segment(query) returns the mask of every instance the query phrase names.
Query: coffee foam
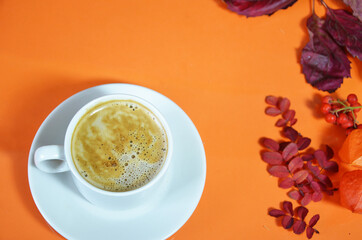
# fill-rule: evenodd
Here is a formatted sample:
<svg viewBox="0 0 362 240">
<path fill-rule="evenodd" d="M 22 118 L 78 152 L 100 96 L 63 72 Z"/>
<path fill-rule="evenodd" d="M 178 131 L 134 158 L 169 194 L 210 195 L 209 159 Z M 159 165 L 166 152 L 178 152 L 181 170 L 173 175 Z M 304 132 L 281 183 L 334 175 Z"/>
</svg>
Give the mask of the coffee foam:
<svg viewBox="0 0 362 240">
<path fill-rule="evenodd" d="M 162 167 L 167 155 L 167 137 L 164 129 L 159 120 L 151 111 L 141 104 L 130 100 L 115 100 L 100 104 L 88 110 L 86 114 L 81 118 L 75 129 L 72 139 L 72 155 L 76 168 L 86 181 L 99 188 L 110 191 L 127 191 L 136 189 L 146 184 L 155 177 Z"/>
</svg>

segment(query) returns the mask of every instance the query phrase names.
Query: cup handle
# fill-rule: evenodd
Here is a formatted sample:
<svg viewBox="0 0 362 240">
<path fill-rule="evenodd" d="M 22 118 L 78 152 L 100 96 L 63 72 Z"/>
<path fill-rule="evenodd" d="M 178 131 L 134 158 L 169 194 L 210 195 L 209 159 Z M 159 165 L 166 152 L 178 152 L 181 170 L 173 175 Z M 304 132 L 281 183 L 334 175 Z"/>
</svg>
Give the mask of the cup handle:
<svg viewBox="0 0 362 240">
<path fill-rule="evenodd" d="M 40 147 L 35 151 L 34 158 L 35 164 L 37 168 L 44 172 L 51 173 L 57 173 L 62 172 L 69 171 L 69 167 L 66 161 L 65 155 L 64 152 L 64 146 L 60 145 L 47 145 L 49 146 L 44 146 Z"/>
</svg>

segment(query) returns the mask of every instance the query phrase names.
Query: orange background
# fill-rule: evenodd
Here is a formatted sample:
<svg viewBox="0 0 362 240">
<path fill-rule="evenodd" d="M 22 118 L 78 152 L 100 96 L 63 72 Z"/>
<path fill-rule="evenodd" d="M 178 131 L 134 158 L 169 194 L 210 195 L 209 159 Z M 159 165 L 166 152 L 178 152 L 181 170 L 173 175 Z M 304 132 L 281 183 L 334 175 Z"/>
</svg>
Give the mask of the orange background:
<svg viewBox="0 0 362 240">
<path fill-rule="evenodd" d="M 268 207 L 278 207 L 281 201 L 287 200 L 286 191 L 277 187 L 277 179 L 268 175 L 266 165 L 260 158 L 261 147 L 258 142 L 260 137 L 265 136 L 280 139 L 279 130 L 273 126 L 276 119 L 264 115 L 264 97 L 269 94 L 289 97 L 297 114 L 298 122 L 296 127 L 303 135 L 312 138 L 312 147 L 318 147 L 323 143 L 330 144 L 336 151 L 345 137 L 341 130 L 325 122 L 318 113 L 318 96 L 326 94 L 316 90 L 306 83 L 298 61 L 301 49 L 308 40 L 308 35 L 305 25 L 311 10 L 310 1 L 299 1 L 293 6 L 270 17 L 248 18 L 232 13 L 218 0 L 104 1 L 18 1 L 0 0 L 0 223 L 0 239 L 63 239 L 51 229 L 35 207 L 29 188 L 27 177 L 28 152 L 37 129 L 49 113 L 64 100 L 77 92 L 96 85 L 108 83 L 129 83 L 141 85 L 155 90 L 167 96 L 180 106 L 192 119 L 199 131 L 205 146 L 207 161 L 207 177 L 204 192 L 197 209 L 189 220 L 171 239 L 305 239 L 305 235 L 298 236 L 277 226 L 274 218 L 267 216 Z M 308 204 L 310 215 L 318 213 L 322 216 L 316 227 L 322 233 L 313 239 L 358 239 L 362 236 L 361 215 L 354 214 L 338 205 L 338 194 L 320 202 Z M 336 94 L 345 98 L 349 92 L 354 92 L 362 98 L 362 63 L 350 57 L 352 79 L 347 79 Z M 317 2 L 317 10 L 321 16 L 325 12 Z M 332 6 L 336 6 L 337 0 L 326 0 Z"/>
</svg>

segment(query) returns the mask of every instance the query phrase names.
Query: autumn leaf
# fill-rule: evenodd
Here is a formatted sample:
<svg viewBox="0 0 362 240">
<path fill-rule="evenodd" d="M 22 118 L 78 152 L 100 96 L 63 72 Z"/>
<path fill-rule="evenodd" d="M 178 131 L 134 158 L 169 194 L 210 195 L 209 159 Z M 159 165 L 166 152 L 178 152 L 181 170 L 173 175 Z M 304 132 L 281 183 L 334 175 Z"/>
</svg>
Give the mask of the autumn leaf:
<svg viewBox="0 0 362 240">
<path fill-rule="evenodd" d="M 281 9 L 285 9 L 294 4 L 297 0 L 224 0 L 224 1 L 229 9 L 241 15 L 244 15 L 248 17 L 253 17 L 265 15 L 270 15 L 277 11 Z"/>
<path fill-rule="evenodd" d="M 302 50 L 301 63 L 303 68 L 303 72 L 306 78 L 307 82 L 316 88 L 323 91 L 333 92 L 341 86 L 344 77 L 350 77 L 350 62 L 343 50 L 330 36 L 322 27 L 324 23 L 324 21 L 318 17 L 314 12 L 307 22 L 307 26 L 309 31 L 310 40 Z"/>
<path fill-rule="evenodd" d="M 354 16 L 350 13 L 344 10 L 339 9 L 337 10 L 331 9 L 327 7 L 327 13 L 326 20 L 324 26 L 323 26 L 337 43 L 341 46 L 345 47 L 352 56 L 356 57 L 360 60 L 362 60 L 362 22 L 358 18 Z"/>
<path fill-rule="evenodd" d="M 357 17 L 361 22 L 362 20 L 362 1 L 358 0 L 343 0 L 343 1 L 346 5 L 350 6 L 353 11 L 353 15 Z"/>
</svg>

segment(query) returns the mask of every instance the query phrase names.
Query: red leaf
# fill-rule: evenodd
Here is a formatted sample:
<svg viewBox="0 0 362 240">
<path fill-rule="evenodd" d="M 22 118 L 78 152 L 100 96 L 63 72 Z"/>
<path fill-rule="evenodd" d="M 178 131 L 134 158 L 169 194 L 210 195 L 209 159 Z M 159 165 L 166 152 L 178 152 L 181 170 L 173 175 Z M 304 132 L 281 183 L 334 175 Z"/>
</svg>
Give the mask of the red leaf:
<svg viewBox="0 0 362 240">
<path fill-rule="evenodd" d="M 329 34 L 322 29 L 324 22 L 323 20 L 313 13 L 313 15 L 308 19 L 307 23 L 308 31 L 309 29 L 310 40 L 302 51 L 301 63 L 303 67 L 303 71 L 308 83 L 320 90 L 324 91 L 333 92 L 341 86 L 344 77 L 350 77 L 350 62 L 347 57 L 342 48 L 336 44 Z"/>
<path fill-rule="evenodd" d="M 276 177 L 283 178 L 284 178 L 289 176 L 289 172 L 286 166 L 275 165 L 277 166 L 272 166 L 272 167 L 268 169 L 268 172 L 272 175 Z"/>
<path fill-rule="evenodd" d="M 304 220 L 309 211 L 309 210 L 302 206 L 300 206 L 296 208 L 297 216 L 302 220 Z"/>
<path fill-rule="evenodd" d="M 288 110 L 282 114 L 282 117 L 286 120 L 288 121 L 294 119 L 296 111 L 295 113 L 295 110 Z"/>
<path fill-rule="evenodd" d="M 307 164 L 307 166 L 314 176 L 318 177 L 320 174 L 320 170 L 317 166 L 313 166 L 311 161 L 308 161 Z"/>
<path fill-rule="evenodd" d="M 274 107 L 267 107 L 265 111 L 265 114 L 272 116 L 276 116 L 282 113 L 281 112 L 279 109 L 278 109 Z"/>
<path fill-rule="evenodd" d="M 306 227 L 306 223 L 304 221 L 299 220 L 295 221 L 295 222 L 293 226 L 293 231 L 295 234 L 299 234 L 303 233 Z"/>
<path fill-rule="evenodd" d="M 283 215 L 282 222 L 282 226 L 286 229 L 287 229 L 291 228 L 294 222 L 294 219 L 290 216 L 289 215 L 285 215 L 284 217 Z"/>
<path fill-rule="evenodd" d="M 293 126 L 295 123 L 296 125 L 297 119 L 295 118 L 290 121 L 290 126 Z"/>
<path fill-rule="evenodd" d="M 306 234 L 308 239 L 311 239 L 314 233 L 314 229 L 312 227 L 308 226 L 306 230 Z"/>
<path fill-rule="evenodd" d="M 339 167 L 337 163 L 333 161 L 328 161 L 325 165 L 324 169 L 330 172 L 337 172 L 339 171 Z"/>
<path fill-rule="evenodd" d="M 323 196 L 322 192 L 314 192 L 311 197 L 312 201 L 317 202 L 322 200 Z"/>
<path fill-rule="evenodd" d="M 284 201 L 283 204 L 283 209 L 292 216 L 294 215 L 293 208 L 293 207 L 292 203 L 288 201 Z"/>
<path fill-rule="evenodd" d="M 241 15 L 244 15 L 248 17 L 253 17 L 265 15 L 270 15 L 277 11 L 281 9 L 285 9 L 292 5 L 297 1 L 295 0 L 260 0 L 256 1 L 244 0 L 224 0 L 230 10 L 235 12 Z"/>
<path fill-rule="evenodd" d="M 289 192 L 288 195 L 289 197 L 297 201 L 299 201 L 302 197 L 302 196 L 300 192 L 296 190 L 293 190 Z"/>
<path fill-rule="evenodd" d="M 288 121 L 284 119 L 278 119 L 275 125 L 275 126 L 280 127 L 284 127 L 287 123 Z"/>
<path fill-rule="evenodd" d="M 295 142 L 299 135 L 299 134 L 296 130 L 291 127 L 285 127 L 282 132 L 285 137 L 289 139 L 293 142 Z"/>
<path fill-rule="evenodd" d="M 314 159 L 314 155 L 310 154 L 304 154 L 306 155 L 302 156 L 303 161 L 310 161 Z"/>
<path fill-rule="evenodd" d="M 302 182 L 307 178 L 309 174 L 307 170 L 301 170 L 295 173 L 294 174 L 292 178 L 297 184 L 301 183 Z"/>
<path fill-rule="evenodd" d="M 289 162 L 288 167 L 289 171 L 292 173 L 296 172 L 295 171 L 300 169 L 303 168 L 304 164 L 303 160 L 300 157 L 296 157 L 294 158 Z"/>
<path fill-rule="evenodd" d="M 282 163 L 283 161 L 282 155 L 278 152 L 263 152 L 261 158 L 262 156 L 262 160 L 272 165 L 278 165 Z"/>
<path fill-rule="evenodd" d="M 298 152 L 298 148 L 296 144 L 294 143 L 289 143 L 284 149 L 282 153 L 282 156 L 285 161 L 288 161 L 295 156 Z"/>
<path fill-rule="evenodd" d="M 329 160 L 333 158 L 334 156 L 334 152 L 332 148 L 330 146 L 326 145 L 326 154 L 327 160 Z"/>
<path fill-rule="evenodd" d="M 273 217 L 277 217 L 284 216 L 285 214 L 285 212 L 281 210 L 275 209 L 273 209 L 269 211 L 268 214 Z"/>
<path fill-rule="evenodd" d="M 320 181 L 321 183 L 328 187 L 333 187 L 333 185 L 329 177 L 325 175 L 321 174 L 320 173 L 317 177 Z"/>
<path fill-rule="evenodd" d="M 319 214 L 314 215 L 312 218 L 311 218 L 309 222 L 309 226 L 311 227 L 315 226 L 318 221 L 320 217 Z"/>
<path fill-rule="evenodd" d="M 317 182 L 313 181 L 310 183 L 310 185 L 314 192 L 321 192 L 321 188 L 319 184 Z"/>
<path fill-rule="evenodd" d="M 325 153 L 321 150 L 317 150 L 314 152 L 314 156 L 318 162 L 318 163 L 322 168 L 326 168 L 325 167 L 327 163 L 327 157 Z"/>
<path fill-rule="evenodd" d="M 339 45 L 345 47 L 350 52 L 352 56 L 356 57 L 360 60 L 362 60 L 362 22 L 357 18 L 350 13 L 342 9 L 334 10 L 327 7 L 327 12 L 326 21 L 324 26 L 325 28 Z"/>
<path fill-rule="evenodd" d="M 279 145 L 275 140 L 268 138 L 264 138 L 262 142 L 265 147 L 268 148 L 273 151 L 278 151 L 279 149 Z"/>
<path fill-rule="evenodd" d="M 305 194 L 301 201 L 301 205 L 304 206 L 308 205 L 311 201 L 312 200 L 311 198 L 311 194 L 309 193 L 305 193 Z"/>
<path fill-rule="evenodd" d="M 306 137 L 301 137 L 303 138 L 298 139 L 297 144 L 299 150 L 303 150 L 309 146 L 311 142 L 311 139 Z"/>
<path fill-rule="evenodd" d="M 361 22 L 362 20 L 362 2 L 359 0 L 343 0 L 345 4 L 346 3 L 349 7 L 350 6 L 353 11 L 353 15 L 357 17 Z"/>
<path fill-rule="evenodd" d="M 270 96 L 266 96 L 265 101 L 266 103 L 271 105 L 276 106 L 278 102 L 278 98 L 274 96 L 268 95 Z"/>
<path fill-rule="evenodd" d="M 283 112 L 287 111 L 289 109 L 290 105 L 290 100 L 287 98 L 282 98 L 278 103 L 278 108 Z"/>
<path fill-rule="evenodd" d="M 288 189 L 292 187 L 293 185 L 294 187 L 294 182 L 291 178 L 287 178 L 283 180 L 279 183 L 279 187 L 284 189 Z"/>
</svg>

